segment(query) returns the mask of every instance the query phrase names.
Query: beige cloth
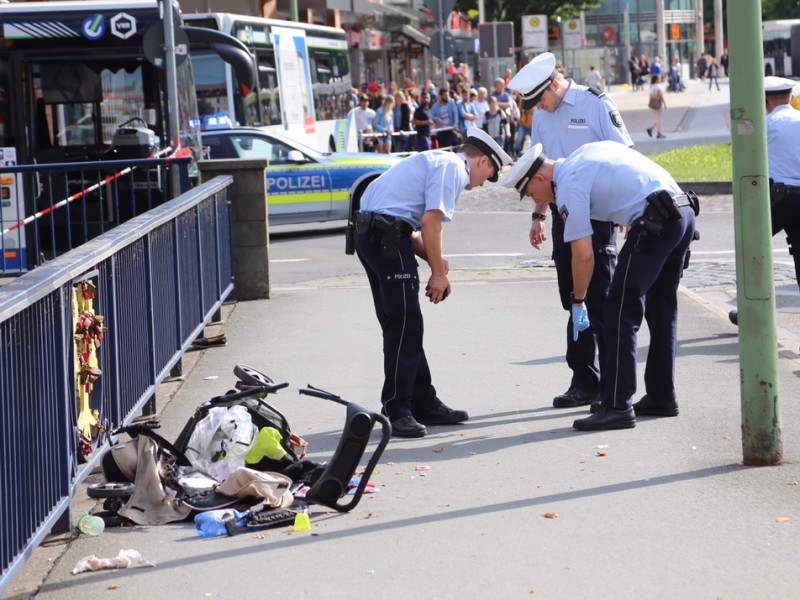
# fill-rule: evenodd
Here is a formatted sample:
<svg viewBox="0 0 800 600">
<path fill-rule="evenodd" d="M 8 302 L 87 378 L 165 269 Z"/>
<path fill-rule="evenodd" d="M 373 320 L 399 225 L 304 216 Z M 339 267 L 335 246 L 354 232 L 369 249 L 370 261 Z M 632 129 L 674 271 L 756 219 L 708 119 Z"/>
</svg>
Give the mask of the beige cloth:
<svg viewBox="0 0 800 600">
<path fill-rule="evenodd" d="M 134 492 L 128 502 L 119 510 L 119 514 L 140 525 L 153 524 L 160 524 L 182 520 L 188 517 L 192 510 L 188 505 L 177 503 L 175 491 L 164 487 L 160 477 L 156 442 L 150 438 L 139 436 L 127 444 L 137 447 L 137 463 L 134 482 L 135 486 Z"/>
<path fill-rule="evenodd" d="M 237 498 L 248 498 L 253 497 L 264 498 L 266 504 L 272 507 L 287 507 L 291 505 L 294 499 L 289 489 L 292 482 L 290 478 L 278 473 L 258 471 L 244 467 L 236 469 L 216 490 L 218 493 Z"/>
</svg>

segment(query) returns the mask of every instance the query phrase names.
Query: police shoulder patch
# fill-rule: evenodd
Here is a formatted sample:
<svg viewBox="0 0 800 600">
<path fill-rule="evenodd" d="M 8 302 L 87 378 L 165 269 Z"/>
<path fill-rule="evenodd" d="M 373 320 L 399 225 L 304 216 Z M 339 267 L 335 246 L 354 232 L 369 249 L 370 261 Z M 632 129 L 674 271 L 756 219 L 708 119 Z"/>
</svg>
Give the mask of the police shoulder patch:
<svg viewBox="0 0 800 600">
<path fill-rule="evenodd" d="M 559 214 L 561 218 L 565 223 L 568 217 L 569 213 L 569 212 L 566 206 L 562 206 L 559 210 Z"/>
<path fill-rule="evenodd" d="M 616 127 L 620 128 L 624 126 L 623 120 L 618 110 L 609 111 L 609 115 L 612 122 Z"/>
</svg>

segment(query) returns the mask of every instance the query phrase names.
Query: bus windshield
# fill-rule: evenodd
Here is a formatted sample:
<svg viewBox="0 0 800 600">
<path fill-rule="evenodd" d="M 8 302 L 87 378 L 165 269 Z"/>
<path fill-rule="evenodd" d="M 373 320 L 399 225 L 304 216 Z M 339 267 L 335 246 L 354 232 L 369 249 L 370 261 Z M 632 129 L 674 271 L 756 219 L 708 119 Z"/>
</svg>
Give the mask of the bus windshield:
<svg viewBox="0 0 800 600">
<path fill-rule="evenodd" d="M 351 116 L 352 84 L 345 31 L 336 28 L 222 13 L 185 14 L 187 24 L 197 27 L 212 28 L 232 36 L 244 43 L 255 58 L 257 66 L 257 81 L 253 87 L 242 85 L 233 71 L 216 56 L 208 52 L 192 52 L 191 57 L 198 78 L 197 87 L 200 116 L 210 116 L 216 123 L 219 116 L 224 116 L 237 126 L 259 126 L 284 132 L 322 151 L 357 151 L 357 139 Z"/>
</svg>

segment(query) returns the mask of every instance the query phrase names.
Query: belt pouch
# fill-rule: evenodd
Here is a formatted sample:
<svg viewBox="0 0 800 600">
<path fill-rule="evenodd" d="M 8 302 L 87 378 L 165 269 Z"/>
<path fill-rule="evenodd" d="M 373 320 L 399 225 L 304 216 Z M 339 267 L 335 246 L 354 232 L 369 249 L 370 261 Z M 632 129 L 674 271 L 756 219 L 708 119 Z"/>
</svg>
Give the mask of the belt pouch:
<svg viewBox="0 0 800 600">
<path fill-rule="evenodd" d="M 364 212 L 360 211 L 356 213 L 356 229 L 357 233 L 361 235 L 365 235 L 369 233 L 372 227 L 373 221 L 373 212 Z"/>
<path fill-rule="evenodd" d="M 785 184 L 776 182 L 772 182 L 770 186 L 770 198 L 772 203 L 778 203 L 784 201 L 787 195 L 787 190 Z"/>
</svg>

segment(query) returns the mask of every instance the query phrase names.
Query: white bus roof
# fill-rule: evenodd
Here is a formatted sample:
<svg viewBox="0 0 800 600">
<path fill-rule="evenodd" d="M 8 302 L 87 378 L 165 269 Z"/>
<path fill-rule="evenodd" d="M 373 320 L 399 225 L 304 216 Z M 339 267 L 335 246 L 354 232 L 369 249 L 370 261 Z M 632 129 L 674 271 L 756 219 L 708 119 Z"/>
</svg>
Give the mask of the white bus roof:
<svg viewBox="0 0 800 600">
<path fill-rule="evenodd" d="M 244 23 L 254 25 L 291 28 L 302 29 L 307 31 L 339 35 L 345 35 L 344 30 L 334 27 L 276 19 L 271 19 L 253 16 L 219 12 L 197 13 L 191 13 L 183 12 L 182 16 L 185 22 L 204 18 L 207 19 L 212 18 L 219 23 L 228 28 L 232 27 L 234 23 Z M 224 31 L 224 33 L 231 34 L 231 31 Z"/>
<path fill-rule="evenodd" d="M 157 0 L 119 0 L 115 1 L 101 0 L 81 0 L 79 1 L 46 1 L 4 4 L 0 14 L 4 15 L 9 14 L 66 11 L 80 11 L 91 12 L 99 9 L 111 11 L 116 10 L 129 10 L 153 8 L 158 8 Z"/>
</svg>

